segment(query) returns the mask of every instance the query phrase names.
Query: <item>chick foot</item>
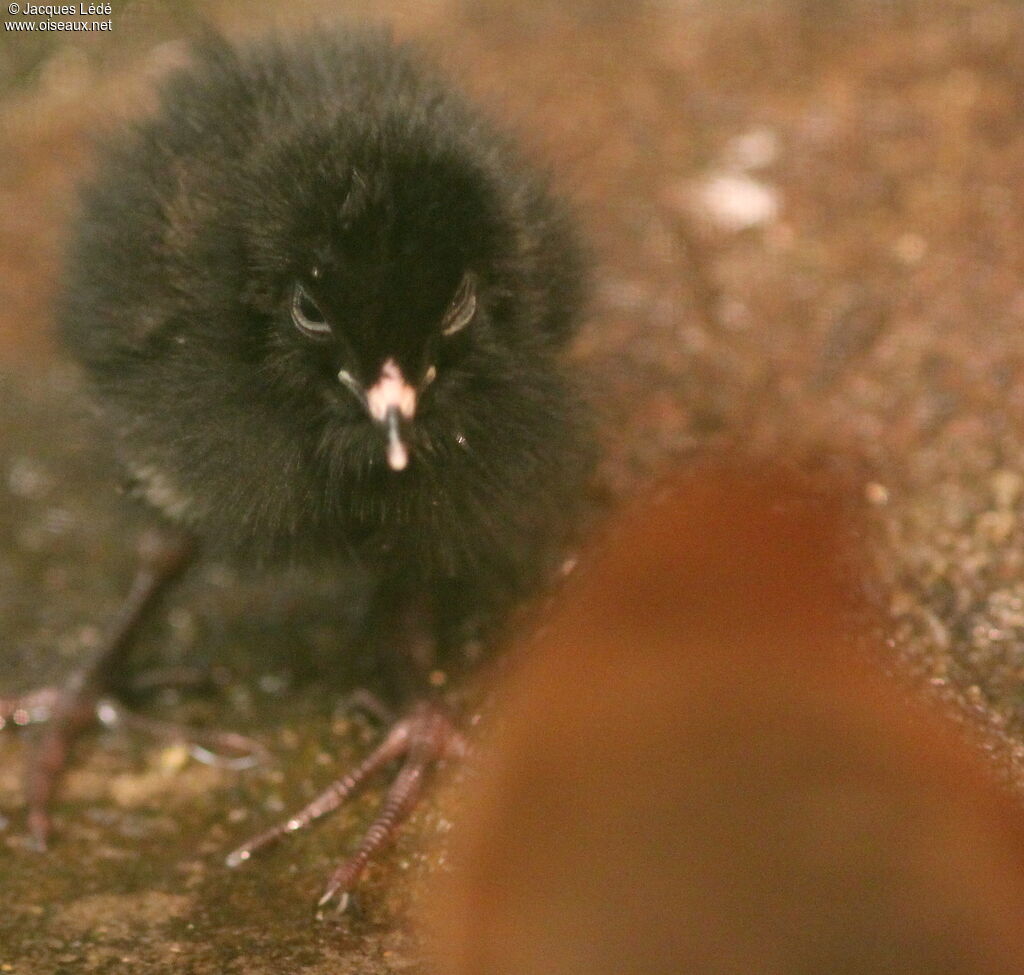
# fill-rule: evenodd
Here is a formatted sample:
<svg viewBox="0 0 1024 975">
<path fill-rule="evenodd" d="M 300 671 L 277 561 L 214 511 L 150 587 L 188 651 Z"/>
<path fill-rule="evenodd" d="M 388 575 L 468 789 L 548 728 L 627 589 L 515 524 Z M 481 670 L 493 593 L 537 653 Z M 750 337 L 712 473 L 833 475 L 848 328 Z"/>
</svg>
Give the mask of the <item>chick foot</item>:
<svg viewBox="0 0 1024 975">
<path fill-rule="evenodd" d="M 158 593 L 189 561 L 193 546 L 186 536 L 149 530 L 139 539 L 138 566 L 129 592 L 92 658 L 74 672 L 62 688 L 43 688 L 18 697 L 0 699 L 0 729 L 9 724 L 17 726 L 46 721 L 46 726 L 28 757 L 25 778 L 28 829 L 37 848 L 45 850 L 51 830 L 49 806 L 67 767 L 72 747 L 81 734 L 97 720 L 102 697 L 119 684 L 119 673 L 137 626 Z"/>
<path fill-rule="evenodd" d="M 384 740 L 360 765 L 332 784 L 305 807 L 286 820 L 253 838 L 233 851 L 226 859 L 228 867 L 236 867 L 249 860 L 253 854 L 274 844 L 288 834 L 296 832 L 335 810 L 361 790 L 373 775 L 394 761 L 403 760 L 386 793 L 378 815 L 363 835 L 355 852 L 334 871 L 317 903 L 318 917 L 322 917 L 324 908 L 337 897 L 337 912 L 343 912 L 349 904 L 351 895 L 371 858 L 394 837 L 400 826 L 415 807 L 422 794 L 425 776 L 439 763 L 449 759 L 463 759 L 469 750 L 466 739 L 437 705 L 421 701 L 406 717 L 393 725 Z"/>
</svg>

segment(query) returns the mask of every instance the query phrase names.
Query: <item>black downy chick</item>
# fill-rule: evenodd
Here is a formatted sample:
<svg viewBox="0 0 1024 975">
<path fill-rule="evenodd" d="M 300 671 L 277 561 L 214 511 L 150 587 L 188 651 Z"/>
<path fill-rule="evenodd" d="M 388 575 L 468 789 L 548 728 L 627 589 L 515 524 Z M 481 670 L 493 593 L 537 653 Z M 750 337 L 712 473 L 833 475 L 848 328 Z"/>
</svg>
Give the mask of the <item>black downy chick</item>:
<svg viewBox="0 0 1024 975">
<path fill-rule="evenodd" d="M 539 583 L 577 509 L 591 454 L 582 413 L 560 353 L 578 320 L 582 267 L 566 213 L 507 141 L 406 49 L 377 32 L 355 31 L 236 46 L 209 38 L 165 85 L 158 110 L 108 144 L 87 192 L 68 267 L 60 323 L 67 346 L 83 364 L 128 472 L 143 497 L 212 550 L 271 559 L 347 553 L 372 569 L 378 586 L 366 633 L 412 673 L 411 658 L 444 646 L 471 618 L 496 612 Z M 357 780 L 394 758 L 406 758 L 377 823 L 354 858 L 334 874 L 324 898 L 345 900 L 367 859 L 411 808 L 428 765 L 461 749 L 461 738 L 436 706 L 405 701 L 408 715 L 355 775 Z M 112 673 L 127 641 L 119 630 L 91 675 L 62 696 L 64 721 L 55 721 L 30 770 L 28 799 L 37 835 L 46 837 L 45 808 L 83 713 L 81 685 L 97 686 Z M 234 853 L 231 862 L 334 807 L 354 784 L 343 779 L 307 810 Z M 138 603 L 179 565 L 178 552 L 159 548 Z"/>
</svg>

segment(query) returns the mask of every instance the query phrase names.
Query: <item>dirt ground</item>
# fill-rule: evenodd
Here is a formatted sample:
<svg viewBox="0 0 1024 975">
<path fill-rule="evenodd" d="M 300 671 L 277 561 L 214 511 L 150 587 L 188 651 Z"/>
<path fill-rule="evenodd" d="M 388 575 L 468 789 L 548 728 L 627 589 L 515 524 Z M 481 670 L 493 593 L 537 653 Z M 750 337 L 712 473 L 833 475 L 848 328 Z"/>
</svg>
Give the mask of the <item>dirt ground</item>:
<svg viewBox="0 0 1024 975">
<path fill-rule="evenodd" d="M 235 3 L 201 5 L 224 29 L 241 33 L 341 16 L 390 21 L 399 37 L 419 39 L 467 89 L 512 127 L 575 202 L 596 266 L 589 321 L 574 350 L 602 417 L 601 491 L 613 500 L 628 496 L 664 463 L 688 461 L 722 439 L 823 458 L 858 479 L 875 540 L 876 595 L 888 612 L 890 667 L 955 706 L 1009 786 L 1024 795 L 1024 146 L 1024 12 L 1017 3 L 982 0 L 584 0 Z M 86 750 L 57 808 L 58 841 L 45 859 L 26 848 L 20 794 L 21 735 L 0 736 L 0 972 L 386 973 L 420 968 L 404 915 L 416 883 L 434 869 L 448 824 L 446 811 L 428 802 L 390 856 L 370 872 L 358 916 L 314 923 L 311 905 L 346 840 L 372 815 L 374 793 L 329 824 L 236 873 L 221 866 L 224 852 L 330 779 L 332 763 L 362 756 L 378 730 L 337 703 L 367 676 L 360 662 L 332 662 L 357 609 L 338 612 L 334 581 L 294 574 L 267 582 L 206 563 L 175 590 L 142 642 L 141 658 L 213 669 L 221 688 L 211 696 L 156 694 L 144 701 L 150 712 L 251 731 L 274 751 L 279 765 L 242 774 L 192 764 L 180 749 L 112 731 Z M 50 312 L 76 179 L 89 167 L 88 136 L 141 108 L 198 20 L 198 3 L 115 2 L 111 34 L 0 34 L 0 690 L 16 691 L 58 674 L 89 647 L 127 582 L 140 515 L 125 510 L 115 492 L 116 479 L 81 401 L 76 373 L 50 339 Z"/>
</svg>

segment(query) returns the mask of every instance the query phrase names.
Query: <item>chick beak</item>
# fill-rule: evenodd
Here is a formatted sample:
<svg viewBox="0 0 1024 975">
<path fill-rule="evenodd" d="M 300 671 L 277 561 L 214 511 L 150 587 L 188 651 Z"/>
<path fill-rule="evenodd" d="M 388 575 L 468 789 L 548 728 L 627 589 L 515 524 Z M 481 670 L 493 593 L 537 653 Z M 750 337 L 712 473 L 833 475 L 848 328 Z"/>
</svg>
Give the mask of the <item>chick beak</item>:
<svg viewBox="0 0 1024 975">
<path fill-rule="evenodd" d="M 389 406 L 386 412 L 385 423 L 388 442 L 387 447 L 387 458 L 389 466 L 396 471 L 404 470 L 408 463 L 408 450 L 399 433 L 400 415 L 398 406 Z"/>
<path fill-rule="evenodd" d="M 371 417 L 384 427 L 387 439 L 387 461 L 392 470 L 400 471 L 406 468 L 409 458 L 408 448 L 401 436 L 401 420 L 412 420 L 416 407 L 416 389 L 406 381 L 398 364 L 391 358 L 384 362 L 378 380 L 366 391 L 366 404 Z"/>
</svg>

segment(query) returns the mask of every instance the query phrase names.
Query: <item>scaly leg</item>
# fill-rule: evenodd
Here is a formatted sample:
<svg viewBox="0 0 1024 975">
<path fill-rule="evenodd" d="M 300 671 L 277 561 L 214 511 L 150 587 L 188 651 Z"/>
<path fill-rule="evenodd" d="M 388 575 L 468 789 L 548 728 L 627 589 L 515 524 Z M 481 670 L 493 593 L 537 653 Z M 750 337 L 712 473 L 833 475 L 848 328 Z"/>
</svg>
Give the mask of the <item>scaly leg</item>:
<svg viewBox="0 0 1024 975">
<path fill-rule="evenodd" d="M 228 856 L 226 862 L 229 867 L 236 867 L 250 859 L 253 854 L 272 845 L 286 835 L 297 831 L 335 810 L 362 789 L 371 776 L 395 760 L 404 760 L 386 794 L 378 816 L 364 834 L 355 852 L 334 871 L 318 904 L 321 909 L 337 896 L 339 912 L 347 907 L 351 895 L 371 857 L 390 841 L 415 806 L 422 792 L 424 778 L 435 765 L 447 759 L 462 759 L 468 751 L 467 741 L 437 705 L 425 701 L 417 703 L 406 717 L 393 725 L 383 742 L 356 768 L 335 782 L 299 812 L 239 847 Z"/>
<path fill-rule="evenodd" d="M 234 868 L 251 859 L 253 855 L 332 812 L 364 788 L 370 778 L 392 763 L 400 762 L 377 815 L 352 854 L 333 872 L 317 905 L 321 909 L 337 897 L 339 910 L 344 910 L 370 859 L 394 837 L 422 794 L 425 779 L 438 763 L 466 756 L 468 744 L 439 703 L 424 699 L 423 689 L 428 683 L 428 675 L 435 666 L 439 627 L 435 603 L 416 582 L 394 578 L 381 585 L 366 615 L 362 642 L 373 654 L 391 700 L 399 702 L 404 717 L 393 723 L 383 741 L 360 765 L 334 782 L 302 810 L 238 847 L 227 858 L 227 865 Z"/>
</svg>

